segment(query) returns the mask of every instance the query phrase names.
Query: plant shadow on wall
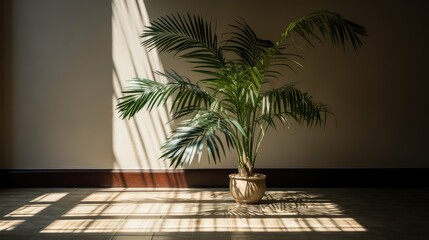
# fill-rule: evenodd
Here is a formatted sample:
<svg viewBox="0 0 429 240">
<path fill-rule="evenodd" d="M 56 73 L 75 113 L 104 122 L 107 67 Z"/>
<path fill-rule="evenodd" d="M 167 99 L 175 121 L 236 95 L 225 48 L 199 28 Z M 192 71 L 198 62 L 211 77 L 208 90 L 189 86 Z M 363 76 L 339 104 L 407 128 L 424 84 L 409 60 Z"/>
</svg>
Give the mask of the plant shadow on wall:
<svg viewBox="0 0 429 240">
<path fill-rule="evenodd" d="M 166 169 L 167 165 L 163 162 L 150 160 L 159 158 L 158 151 L 171 129 L 171 124 L 168 123 L 168 113 L 167 106 L 148 113 L 143 112 L 138 115 L 139 118 L 133 119 L 129 121 L 119 121 L 118 117 L 118 113 L 114 110 L 113 129 L 113 149 L 115 162 L 114 167 L 115 176 L 117 176 L 113 182 L 119 186 L 155 186 L 159 183 L 153 169 Z M 113 70 L 112 74 L 114 90 L 113 95 L 113 105 L 116 106 L 123 90 L 123 85 L 125 81 L 133 77 L 140 76 L 144 76 L 162 81 L 160 77 L 154 74 L 155 71 L 163 71 L 163 67 L 158 55 L 156 52 L 149 52 L 147 48 L 140 46 L 140 40 L 138 36 L 140 32 L 150 21 L 144 1 L 139 0 L 112 0 L 112 50 Z M 177 175 L 171 174 L 167 174 L 168 178 L 166 184 L 169 186 L 181 186 L 186 185 L 186 179 Z M 128 169 L 125 174 L 122 169 Z M 163 170 L 155 170 L 158 172 Z"/>
<path fill-rule="evenodd" d="M 139 78 L 133 79 L 117 106 L 122 118 L 130 118 L 144 108 L 149 111 L 160 105 L 164 105 L 172 97 L 170 120 L 181 122 L 162 146 L 162 158 L 170 160 L 170 167 L 189 165 L 195 158 L 200 161 L 204 150 L 207 154 L 208 161 L 218 162 L 227 149 L 235 149 L 238 166 L 238 174 L 230 176 L 231 182 L 247 178 L 250 182 L 266 176 L 254 173 L 254 167 L 262 140 L 268 128 L 274 128 L 279 123 L 287 126 L 289 119 L 308 126 L 324 126 L 329 112 L 325 104 L 314 100 L 310 95 L 296 88 L 296 83 L 286 82 L 280 68 L 292 69 L 303 66 L 299 61 L 303 58 L 293 50 L 298 46 L 294 38 L 299 38 L 312 46 L 314 41 L 329 41 L 335 46 L 345 47 L 349 42 L 356 51 L 362 44 L 361 38 L 366 35 L 366 29 L 334 12 L 320 11 L 308 15 L 291 23 L 275 42 L 259 38 L 249 25 L 243 20 L 239 20 L 230 25 L 232 31 L 225 35 L 227 39 L 220 41 L 211 21 L 207 21 L 199 15 L 185 14 L 173 14 L 161 17 L 151 22 L 141 36 L 143 40 L 142 45 L 147 48 L 171 53 L 193 64 L 192 71 L 202 74 L 204 79 L 193 81 L 173 70 L 155 73 L 169 80 L 166 84 L 154 80 Z M 231 192 L 265 191 L 265 181 L 258 191 L 254 189 L 237 189 L 238 184 L 231 184 Z M 263 195 L 257 200 L 235 200 L 246 203 L 257 203 Z M 246 188 L 255 184 L 242 184 Z M 280 82 L 283 86 L 273 87 Z"/>
</svg>

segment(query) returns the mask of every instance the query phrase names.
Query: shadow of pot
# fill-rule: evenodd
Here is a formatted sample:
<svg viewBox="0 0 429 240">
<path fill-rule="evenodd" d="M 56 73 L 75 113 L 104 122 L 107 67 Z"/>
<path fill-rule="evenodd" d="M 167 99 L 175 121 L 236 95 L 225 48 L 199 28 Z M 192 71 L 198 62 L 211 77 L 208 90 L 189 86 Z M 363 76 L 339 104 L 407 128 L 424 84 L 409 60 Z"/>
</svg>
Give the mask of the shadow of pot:
<svg viewBox="0 0 429 240">
<path fill-rule="evenodd" d="M 260 174 L 256 174 L 251 177 L 242 177 L 237 174 L 229 174 L 230 182 L 230 191 L 233 197 L 237 203 L 242 204 L 255 204 L 260 202 L 265 193 L 266 188 L 266 184 L 265 180 L 267 175 Z"/>
</svg>

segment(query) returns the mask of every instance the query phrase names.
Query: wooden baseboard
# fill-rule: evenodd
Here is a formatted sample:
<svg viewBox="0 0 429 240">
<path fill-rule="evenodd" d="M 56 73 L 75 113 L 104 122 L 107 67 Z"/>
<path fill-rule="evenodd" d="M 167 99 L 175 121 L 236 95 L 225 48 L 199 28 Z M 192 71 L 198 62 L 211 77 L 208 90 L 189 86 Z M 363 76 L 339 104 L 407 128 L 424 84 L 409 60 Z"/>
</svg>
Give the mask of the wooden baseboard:
<svg viewBox="0 0 429 240">
<path fill-rule="evenodd" d="M 0 173 L 0 186 L 5 187 L 167 187 L 184 188 L 188 187 L 203 188 L 221 188 L 228 187 L 229 181 L 228 175 L 237 171 L 234 169 L 201 169 L 170 171 L 126 170 L 14 170 L 2 169 Z M 316 187 L 429 187 L 429 168 L 400 168 L 382 169 L 376 169 L 261 169 L 257 172 L 267 174 L 267 187 L 303 187 L 307 188 Z"/>
</svg>

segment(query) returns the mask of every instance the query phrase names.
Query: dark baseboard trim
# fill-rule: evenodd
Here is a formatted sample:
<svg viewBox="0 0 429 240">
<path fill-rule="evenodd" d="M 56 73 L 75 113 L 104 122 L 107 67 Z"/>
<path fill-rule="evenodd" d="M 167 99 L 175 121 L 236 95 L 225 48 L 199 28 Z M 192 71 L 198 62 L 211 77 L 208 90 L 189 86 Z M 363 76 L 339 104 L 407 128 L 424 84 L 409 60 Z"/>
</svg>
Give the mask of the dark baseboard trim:
<svg viewBox="0 0 429 240">
<path fill-rule="evenodd" d="M 188 187 L 203 188 L 219 188 L 228 187 L 229 181 L 228 175 L 237 171 L 234 169 L 200 169 L 171 171 L 125 170 L 14 170 L 0 169 L 0 187 L 7 187 L 171 187 L 184 188 Z M 429 187 L 429 168 L 389 168 L 385 169 L 378 168 L 374 169 L 259 169 L 259 172 L 267 175 L 267 187 L 389 187 Z"/>
</svg>

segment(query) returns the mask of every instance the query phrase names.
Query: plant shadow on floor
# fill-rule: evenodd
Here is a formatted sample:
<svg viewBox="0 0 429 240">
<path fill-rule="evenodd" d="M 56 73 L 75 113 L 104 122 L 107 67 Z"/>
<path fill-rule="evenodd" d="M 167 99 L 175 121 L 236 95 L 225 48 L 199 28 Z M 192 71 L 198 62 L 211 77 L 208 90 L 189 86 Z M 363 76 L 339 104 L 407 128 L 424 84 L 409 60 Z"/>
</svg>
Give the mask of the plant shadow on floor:
<svg viewBox="0 0 429 240">
<path fill-rule="evenodd" d="M 429 223 L 424 216 L 427 211 L 426 203 L 429 199 L 429 195 L 422 190 L 413 190 L 401 191 L 381 189 L 314 189 L 297 190 L 285 189 L 268 191 L 259 205 L 242 205 L 235 203 L 227 189 L 210 190 L 205 189 L 120 189 L 0 189 L 0 239 L 156 239 L 203 239 L 346 239 L 428 239 L 425 226 Z"/>
<path fill-rule="evenodd" d="M 222 210 L 220 209 L 201 211 L 200 215 L 207 215 L 230 216 L 243 218 L 247 218 L 265 216 L 273 216 L 310 215 L 328 216 L 331 215 L 342 215 L 343 213 L 337 204 L 332 203 L 318 195 L 310 194 L 304 191 L 267 191 L 267 192 L 259 204 L 240 204 L 232 202 L 226 203 L 226 208 Z M 230 193 L 226 193 L 227 196 Z"/>
</svg>

